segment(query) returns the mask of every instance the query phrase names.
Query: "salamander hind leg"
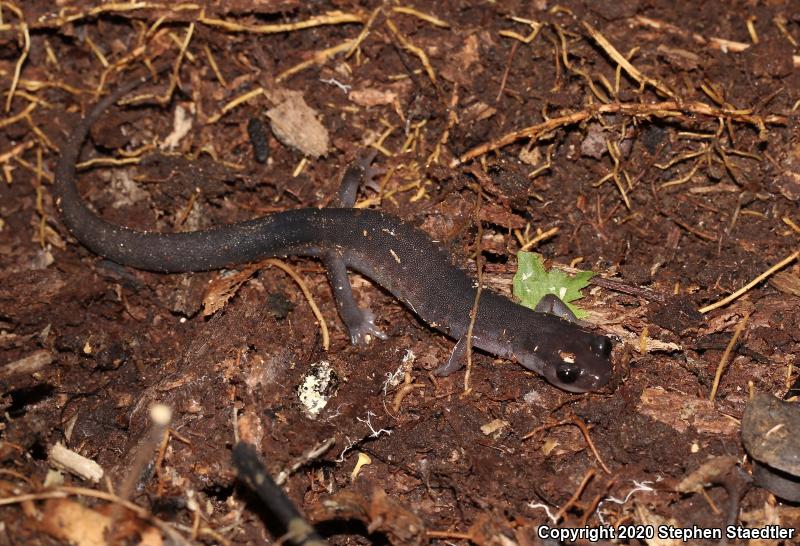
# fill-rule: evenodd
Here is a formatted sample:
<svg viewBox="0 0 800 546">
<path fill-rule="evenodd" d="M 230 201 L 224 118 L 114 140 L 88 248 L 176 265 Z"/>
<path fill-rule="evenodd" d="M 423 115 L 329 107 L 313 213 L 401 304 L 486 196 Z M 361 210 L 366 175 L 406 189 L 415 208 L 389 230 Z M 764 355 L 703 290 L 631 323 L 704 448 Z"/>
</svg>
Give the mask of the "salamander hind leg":
<svg viewBox="0 0 800 546">
<path fill-rule="evenodd" d="M 344 174 L 336 197 L 330 205 L 334 207 L 350 208 L 355 205 L 358 189 L 362 185 L 376 192 L 380 191 L 380 185 L 376 178 L 385 172 L 383 169 L 373 166 L 372 163 L 377 153 L 374 149 L 370 151 L 362 152 L 358 158 L 348 166 Z"/>
<path fill-rule="evenodd" d="M 436 368 L 433 372 L 434 375 L 440 377 L 446 377 L 459 370 L 464 366 L 467 346 L 466 336 L 463 336 L 457 341 L 447 362 Z"/>
</svg>

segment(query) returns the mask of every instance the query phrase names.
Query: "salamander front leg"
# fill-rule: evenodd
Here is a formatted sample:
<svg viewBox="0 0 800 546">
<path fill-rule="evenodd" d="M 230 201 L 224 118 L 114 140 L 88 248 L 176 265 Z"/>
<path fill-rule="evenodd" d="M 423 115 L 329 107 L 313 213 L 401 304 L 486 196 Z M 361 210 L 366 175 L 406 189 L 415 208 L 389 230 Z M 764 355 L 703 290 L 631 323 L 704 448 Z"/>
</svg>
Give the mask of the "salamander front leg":
<svg viewBox="0 0 800 546">
<path fill-rule="evenodd" d="M 381 339 L 387 339 L 386 335 L 374 323 L 375 317 L 371 310 L 359 308 L 354 297 L 345 263 L 341 256 L 334 252 L 328 252 L 323 258 L 339 313 L 347 329 L 353 344 L 366 344 L 371 336 Z M 372 151 L 364 154 L 357 160 L 348 166 L 343 177 L 337 196 L 330 205 L 334 207 L 352 207 L 355 203 L 359 186 L 364 182 L 369 185 L 374 183 L 373 177 L 380 173 L 379 169 L 372 168 L 371 164 L 374 159 L 376 152 Z"/>
<path fill-rule="evenodd" d="M 578 323 L 578 319 L 572 311 L 559 297 L 554 294 L 547 294 L 542 297 L 534 309 L 534 311 L 553 315 L 557 316 L 572 323 Z"/>
<path fill-rule="evenodd" d="M 363 309 L 358 307 L 353 294 L 345 264 L 342 258 L 333 252 L 328 252 L 322 260 L 327 270 L 329 281 L 332 287 L 335 301 L 340 315 L 348 331 L 351 341 L 355 345 L 360 345 L 368 343 L 371 337 L 387 340 L 387 336 L 374 323 L 375 315 L 368 309 Z"/>
</svg>

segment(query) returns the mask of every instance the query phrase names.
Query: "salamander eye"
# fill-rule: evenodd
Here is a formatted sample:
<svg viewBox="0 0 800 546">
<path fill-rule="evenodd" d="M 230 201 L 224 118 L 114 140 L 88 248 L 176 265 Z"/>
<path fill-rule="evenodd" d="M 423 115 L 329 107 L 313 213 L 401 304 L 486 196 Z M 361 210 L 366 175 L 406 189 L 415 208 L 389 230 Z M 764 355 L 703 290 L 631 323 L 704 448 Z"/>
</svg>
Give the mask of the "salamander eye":
<svg viewBox="0 0 800 546">
<path fill-rule="evenodd" d="M 592 351 L 596 354 L 606 358 L 610 356 L 612 349 L 612 344 L 609 338 L 604 336 L 596 336 L 591 342 L 590 346 Z"/>
<path fill-rule="evenodd" d="M 570 384 L 576 381 L 581 374 L 580 368 L 574 364 L 563 362 L 558 365 L 556 372 L 556 375 L 559 380 L 566 384 Z"/>
</svg>

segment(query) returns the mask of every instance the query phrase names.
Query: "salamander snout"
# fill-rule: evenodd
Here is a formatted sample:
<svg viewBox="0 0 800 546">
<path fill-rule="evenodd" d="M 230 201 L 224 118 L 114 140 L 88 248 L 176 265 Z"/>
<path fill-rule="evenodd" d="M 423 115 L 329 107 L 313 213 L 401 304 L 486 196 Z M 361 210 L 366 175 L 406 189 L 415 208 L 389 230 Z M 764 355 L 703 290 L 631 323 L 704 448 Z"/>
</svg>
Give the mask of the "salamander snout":
<svg viewBox="0 0 800 546">
<path fill-rule="evenodd" d="M 540 372 L 552 384 L 568 392 L 583 392 L 596 391 L 610 380 L 612 373 L 611 356 L 613 345 L 608 337 L 580 330 L 568 337 L 563 337 L 558 340 L 558 344 L 548 346 L 538 345 L 532 355 L 538 358 Z M 522 364 L 530 368 L 522 359 Z"/>
</svg>

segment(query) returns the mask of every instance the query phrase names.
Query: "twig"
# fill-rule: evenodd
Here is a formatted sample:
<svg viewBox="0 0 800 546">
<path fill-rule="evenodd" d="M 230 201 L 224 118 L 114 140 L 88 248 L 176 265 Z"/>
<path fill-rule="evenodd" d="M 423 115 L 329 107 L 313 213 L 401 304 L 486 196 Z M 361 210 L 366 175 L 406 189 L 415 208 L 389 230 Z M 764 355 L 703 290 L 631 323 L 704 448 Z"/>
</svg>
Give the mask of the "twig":
<svg viewBox="0 0 800 546">
<path fill-rule="evenodd" d="M 350 57 L 367 37 L 377 17 L 382 11 L 380 6 L 373 10 L 366 22 L 363 26 L 358 36 L 353 40 L 350 48 L 345 55 L 346 60 Z"/>
<path fill-rule="evenodd" d="M 226 88 L 228 87 L 228 84 L 221 72 L 215 59 L 208 45 L 209 44 L 204 44 L 203 48 L 207 58 L 210 66 L 217 79 L 222 86 Z"/>
<path fill-rule="evenodd" d="M 22 111 L 12 116 L 7 117 L 4 119 L 0 120 L 0 128 L 2 128 L 15 123 L 29 116 L 29 115 L 37 106 L 37 102 L 30 102 Z"/>
<path fill-rule="evenodd" d="M 700 313 L 704 314 L 710 311 L 724 306 L 733 301 L 770 276 L 795 260 L 800 256 L 800 249 L 780 262 L 771 267 L 753 280 L 735 292 L 713 304 L 704 307 L 699 309 Z"/>
<path fill-rule="evenodd" d="M 364 15 L 335 11 L 329 13 L 312 17 L 306 20 L 293 23 L 257 25 L 246 25 L 215 18 L 202 16 L 198 18 L 197 22 L 206 25 L 216 27 L 229 32 L 243 32 L 265 34 L 281 33 L 311 28 L 328 25 L 334 25 L 350 23 L 364 23 Z"/>
<path fill-rule="evenodd" d="M 224 105 L 220 111 L 209 117 L 206 123 L 211 124 L 215 123 L 226 114 L 241 104 L 258 97 L 264 93 L 264 89 L 260 86 L 252 90 L 236 97 Z"/>
<path fill-rule="evenodd" d="M 766 131 L 765 124 L 784 124 L 788 121 L 784 116 L 772 115 L 764 117 L 753 114 L 751 110 L 745 110 L 714 107 L 700 102 L 663 101 L 656 103 L 613 103 L 587 106 L 582 110 L 547 120 L 538 124 L 510 132 L 493 141 L 479 145 L 466 152 L 450 164 L 453 167 L 522 139 L 530 139 L 535 140 L 563 126 L 576 124 L 601 114 L 617 113 L 639 118 L 653 116 L 661 118 L 679 117 L 687 115 L 696 115 L 717 118 L 729 118 L 735 121 L 754 125 L 761 133 Z"/>
<path fill-rule="evenodd" d="M 328 543 L 319 536 L 313 527 L 306 521 L 292 502 L 275 482 L 267 471 L 254 446 L 240 441 L 234 446 L 233 455 L 233 463 L 240 477 L 260 498 L 269 512 L 287 532 L 284 538 L 297 546 L 324 546 Z"/>
<path fill-rule="evenodd" d="M 322 455 L 336 443 L 336 437 L 331 437 L 315 446 L 309 450 L 305 452 L 284 470 L 279 473 L 275 479 L 275 482 L 279 485 L 283 485 L 290 475 L 297 471 L 301 467 L 320 457 Z"/>
<path fill-rule="evenodd" d="M 676 98 L 675 94 L 664 84 L 657 80 L 645 76 L 637 69 L 599 32 L 595 29 L 586 21 L 582 21 L 583 26 L 591 36 L 598 44 L 622 69 L 643 86 L 647 84 L 651 85 L 656 89 L 669 98 Z"/>
<path fill-rule="evenodd" d="M 433 84 L 436 85 L 436 74 L 426 52 L 420 47 L 416 45 L 398 29 L 391 19 L 386 19 L 386 25 L 397 38 L 402 46 L 412 54 L 418 57 L 424 68 L 427 75 Z"/>
<path fill-rule="evenodd" d="M 515 40 L 512 45 L 501 80 L 498 92 L 494 102 L 499 102 L 502 97 L 503 93 L 505 89 L 513 58 L 514 58 L 519 42 Z"/>
<path fill-rule="evenodd" d="M 480 212 L 482 203 L 483 191 L 482 182 L 486 175 L 473 165 L 469 170 L 478 181 L 477 197 L 475 208 L 475 217 L 477 225 L 475 245 L 475 258 L 477 274 L 477 287 L 473 304 L 470 314 L 470 320 L 466 334 L 467 340 L 466 354 L 467 358 L 467 364 L 464 382 L 464 394 L 468 393 L 471 389 L 470 384 L 472 365 L 473 339 L 473 333 L 478 314 L 480 299 L 483 287 L 483 274 L 482 247 L 483 227 L 480 218 Z"/>
<path fill-rule="evenodd" d="M 142 519 L 151 523 L 160 529 L 169 539 L 182 546 L 188 546 L 189 542 L 167 523 L 156 517 L 146 509 L 135 504 L 123 498 L 113 494 L 101 491 L 79 487 L 60 486 L 48 493 L 42 493 L 43 496 L 49 494 L 54 496 L 79 495 L 105 500 L 112 503 L 116 506 L 123 507 L 133 512 Z"/>
<path fill-rule="evenodd" d="M 426 531 L 426 535 L 430 538 L 449 539 L 464 540 L 471 541 L 473 538 L 472 534 L 468 533 L 464 533 L 453 531 Z"/>
<path fill-rule="evenodd" d="M 554 516 L 557 521 L 561 519 L 568 509 L 572 507 L 578 499 L 589 482 L 594 476 L 596 472 L 594 468 L 590 468 L 584 476 L 579 486 L 568 501 L 558 511 Z"/>
<path fill-rule="evenodd" d="M 668 297 L 664 294 L 650 289 L 632 285 L 617 280 L 600 277 L 599 275 L 594 275 L 589 281 L 589 283 L 600 287 L 619 292 L 644 298 L 650 301 L 655 301 L 661 303 L 665 302 Z M 583 272 L 584 270 L 560 264 L 554 263 L 552 267 L 571 274 L 575 274 Z"/>
<path fill-rule="evenodd" d="M 38 482 L 34 479 L 12 470 L 0 468 L 0 475 L 6 475 L 14 477 L 18 479 L 27 483 L 31 487 L 38 487 Z"/>
<path fill-rule="evenodd" d="M 532 248 L 536 246 L 541 242 L 554 236 L 560 231 L 560 227 L 557 226 L 544 232 L 538 234 L 525 243 L 520 249 L 520 251 L 528 251 Z"/>
<path fill-rule="evenodd" d="M 576 425 L 581 430 L 588 445 L 593 454 L 600 465 L 607 474 L 611 474 L 611 472 L 602 459 L 599 454 L 590 437 L 588 428 L 584 422 L 577 417 L 572 418 L 572 423 Z"/>
<path fill-rule="evenodd" d="M 277 84 L 298 72 L 315 65 L 320 65 L 327 61 L 328 59 L 341 52 L 348 51 L 356 45 L 356 40 L 346 40 L 340 44 L 317 52 L 310 58 L 286 70 L 277 76 L 275 80 Z"/>
<path fill-rule="evenodd" d="M 410 15 L 414 16 L 435 26 L 442 28 L 449 28 L 450 26 L 448 23 L 432 15 L 422 12 L 410 7 L 396 6 L 392 8 L 392 12 Z"/>
<path fill-rule="evenodd" d="M 271 258 L 263 261 L 264 264 L 275 266 L 287 273 L 292 278 L 302 291 L 308 302 L 310 307 L 320 326 L 324 351 L 328 351 L 330 344 L 329 334 L 326 322 L 305 282 L 297 273 L 294 269 L 285 263 L 279 260 Z"/>
<path fill-rule="evenodd" d="M 709 398 L 713 402 L 715 398 L 721 378 L 723 372 L 726 366 L 728 360 L 733 349 L 736 345 L 740 336 L 744 329 L 749 319 L 749 313 L 747 313 L 737 325 L 733 335 L 731 339 L 727 345 L 718 365 Z"/>
<path fill-rule="evenodd" d="M 20 28 L 23 38 L 23 44 L 22 51 L 15 65 L 14 73 L 11 85 L 8 92 L 4 110 L 7 114 L 10 110 L 16 89 L 19 83 L 22 67 L 29 54 L 31 43 L 29 30 L 23 13 L 19 8 L 8 2 L 4 2 L 3 5 L 11 9 L 20 20 Z"/>
<path fill-rule="evenodd" d="M 746 43 L 734 41 L 722 38 L 714 37 L 706 38 L 698 33 L 690 33 L 679 27 L 662 21 L 642 16 L 636 16 L 632 19 L 641 25 L 658 30 L 662 32 L 667 32 L 681 36 L 685 38 L 691 38 L 695 43 L 706 46 L 713 49 L 736 53 L 742 52 L 748 49 L 752 45 Z M 800 55 L 793 55 L 792 60 L 795 68 L 800 67 Z"/>
<path fill-rule="evenodd" d="M 590 437 L 588 428 L 583 421 L 574 416 L 572 418 L 553 423 L 546 423 L 536 427 L 530 432 L 522 436 L 522 440 L 528 439 L 534 436 L 544 430 L 570 424 L 577 426 L 582 432 L 587 443 L 594 455 L 596 459 L 606 473 L 610 474 L 611 472 L 600 457 Z"/>
<path fill-rule="evenodd" d="M 393 399 L 392 409 L 395 413 L 399 412 L 403 399 L 415 389 L 424 388 L 425 385 L 420 383 L 414 383 L 409 369 L 406 369 L 404 377 L 404 381 L 396 393 Z"/>
</svg>

